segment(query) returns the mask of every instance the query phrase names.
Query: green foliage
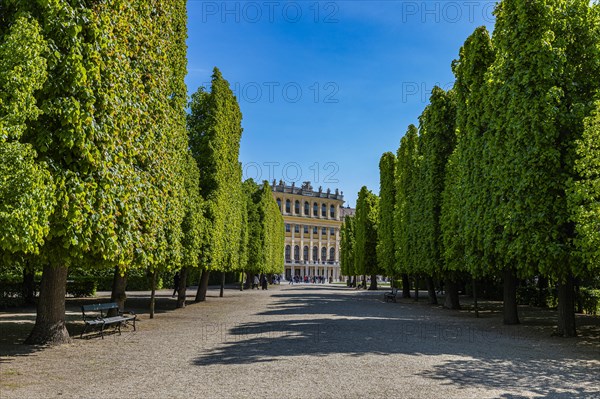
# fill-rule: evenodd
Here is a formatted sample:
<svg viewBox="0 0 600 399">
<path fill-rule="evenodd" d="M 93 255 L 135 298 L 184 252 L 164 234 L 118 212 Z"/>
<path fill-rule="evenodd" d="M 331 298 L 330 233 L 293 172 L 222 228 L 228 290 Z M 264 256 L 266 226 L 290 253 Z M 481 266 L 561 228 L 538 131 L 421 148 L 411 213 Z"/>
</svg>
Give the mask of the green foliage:
<svg viewBox="0 0 600 399">
<path fill-rule="evenodd" d="M 401 140 L 397 155 L 396 186 L 396 202 L 394 218 L 395 227 L 394 232 L 395 236 L 396 256 L 400 273 L 410 273 L 414 270 L 417 253 L 414 244 L 416 241 L 416 230 L 414 227 L 418 222 L 418 216 L 415 207 L 416 202 L 415 198 L 419 182 L 418 167 L 418 132 L 416 126 L 410 125 L 406 133 Z"/>
<path fill-rule="evenodd" d="M 200 194 L 200 175 L 198 167 L 195 160 L 188 150 L 185 160 L 185 190 L 186 194 L 184 199 L 185 203 L 185 215 L 182 224 L 183 235 L 182 246 L 183 251 L 182 264 L 183 267 L 194 268 L 198 267 L 200 259 L 202 246 L 205 234 L 208 227 L 204 218 L 202 198 Z"/>
<path fill-rule="evenodd" d="M 442 196 L 442 210 L 440 219 L 443 247 L 443 255 L 446 269 L 456 271 L 466 270 L 478 277 L 493 271 L 491 240 L 484 240 L 486 229 L 494 229 L 494 225 L 488 211 L 491 206 L 488 187 L 489 179 L 487 175 L 489 171 L 490 147 L 486 143 L 487 137 L 486 106 L 483 100 L 487 90 L 486 81 L 487 70 L 494 60 L 495 55 L 490 36 L 485 26 L 475 30 L 460 50 L 459 59 L 454 61 L 452 66 L 456 79 L 453 91 L 456 95 L 456 124 L 457 144 L 447 163 L 445 187 Z"/>
<path fill-rule="evenodd" d="M 581 177 L 574 183 L 569 195 L 569 199 L 571 206 L 572 218 L 576 225 L 577 236 L 575 242 L 580 257 L 590 269 L 596 272 L 600 271 L 600 101 L 598 101 L 593 115 L 585 120 L 585 129 L 581 138 L 576 144 L 576 151 L 578 158 L 575 163 L 575 168 Z"/>
<path fill-rule="evenodd" d="M 580 268 L 572 256 L 574 232 L 570 219 L 566 192 L 569 181 L 575 177 L 573 147 L 583 130 L 583 117 L 590 112 L 591 101 L 600 85 L 598 63 L 598 40 L 589 2 L 583 0 L 554 2 L 505 0 L 498 4 L 496 11 L 497 17 L 493 40 L 497 55 L 488 73 L 489 90 L 486 102 L 488 107 L 490 157 L 488 178 L 492 201 L 488 211 L 496 227 L 488 230 L 488 240 L 493 241 L 495 259 L 500 265 L 514 267 L 522 277 L 532 275 L 538 270 L 563 282 L 570 273 L 580 273 Z"/>
<path fill-rule="evenodd" d="M 228 84 L 216 67 L 213 73 L 210 93 L 201 87 L 192 96 L 190 107 L 191 111 L 187 120 L 190 148 L 200 171 L 201 194 L 204 200 L 206 218 L 211 227 L 207 232 L 206 243 L 202 251 L 203 265 L 210 270 L 232 270 L 240 267 L 239 257 L 242 232 L 243 199 L 241 185 L 241 167 L 238 161 L 240 140 L 242 133 L 241 121 L 242 117 L 237 101 Z"/>
<path fill-rule="evenodd" d="M 355 218 L 352 216 L 346 216 L 342 224 L 340 231 L 340 263 L 341 275 L 350 276 L 356 275 L 354 267 L 355 233 Z"/>
<path fill-rule="evenodd" d="M 416 238 L 411 245 L 415 247 L 417 253 L 412 262 L 417 271 L 429 275 L 433 275 L 443 270 L 440 218 L 442 203 L 442 193 L 444 189 L 446 172 L 446 164 L 454 148 L 456 140 L 455 128 L 456 110 L 455 97 L 452 91 L 446 92 L 438 87 L 434 87 L 429 104 L 420 117 L 420 129 L 418 174 L 420 177 L 415 196 L 411 197 L 413 203 L 408 207 L 415 210 L 417 215 L 410 227 L 416 232 Z"/>
<path fill-rule="evenodd" d="M 367 275 L 380 274 L 381 270 L 378 266 L 377 259 L 377 251 L 379 208 L 379 198 L 370 191 L 363 185 L 358 195 L 355 219 L 354 267 L 354 272 L 358 275 Z"/>
<path fill-rule="evenodd" d="M 8 253 L 37 253 L 49 231 L 49 219 L 54 209 L 53 181 L 46 164 L 38 160 L 37 153 L 31 145 L 19 142 L 27 128 L 27 124 L 37 118 L 41 112 L 37 105 L 35 94 L 46 82 L 47 74 L 47 64 L 44 55 L 47 50 L 47 44 L 43 37 L 38 23 L 26 14 L 17 17 L 0 37 L 0 226 L 0 251 Z"/>
<path fill-rule="evenodd" d="M 260 187 L 251 178 L 243 183 L 243 190 L 246 198 L 247 224 L 247 262 L 243 270 L 252 274 L 267 273 L 282 273 L 284 264 L 284 244 L 285 238 L 283 218 L 272 194 L 270 186 L 266 180 Z"/>
<path fill-rule="evenodd" d="M 378 230 L 377 259 L 379 263 L 379 268 L 385 271 L 386 274 L 391 276 L 397 273 L 397 268 L 394 237 L 394 214 L 396 199 L 396 187 L 395 183 L 396 163 L 396 157 L 392 152 L 387 152 L 382 155 L 379 166 L 380 172 L 380 206 L 378 226 Z"/>
</svg>

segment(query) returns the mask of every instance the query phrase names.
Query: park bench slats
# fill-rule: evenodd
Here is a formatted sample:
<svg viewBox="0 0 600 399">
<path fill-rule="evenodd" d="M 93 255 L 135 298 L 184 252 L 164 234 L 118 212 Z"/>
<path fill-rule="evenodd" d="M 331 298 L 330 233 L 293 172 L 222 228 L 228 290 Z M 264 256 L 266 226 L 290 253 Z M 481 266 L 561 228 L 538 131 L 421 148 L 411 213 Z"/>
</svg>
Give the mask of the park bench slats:
<svg viewBox="0 0 600 399">
<path fill-rule="evenodd" d="M 133 330 L 136 330 L 135 322 L 137 317 L 134 312 L 124 312 L 120 311 L 116 303 L 106 303 L 102 304 L 81 305 L 83 318 L 85 325 L 84 329 L 81 334 L 82 338 L 88 327 L 99 326 L 102 339 L 105 327 L 111 325 L 115 325 L 121 335 L 121 326 L 132 322 Z M 109 317 L 107 316 L 108 312 L 113 309 L 117 311 L 118 315 Z M 89 314 L 93 312 L 93 316 Z"/>
</svg>

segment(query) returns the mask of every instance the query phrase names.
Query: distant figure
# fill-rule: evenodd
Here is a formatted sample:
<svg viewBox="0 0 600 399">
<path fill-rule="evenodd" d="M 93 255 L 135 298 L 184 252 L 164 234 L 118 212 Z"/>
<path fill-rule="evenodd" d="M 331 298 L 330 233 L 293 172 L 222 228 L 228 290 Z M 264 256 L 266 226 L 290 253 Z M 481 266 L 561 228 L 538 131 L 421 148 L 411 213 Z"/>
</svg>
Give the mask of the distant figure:
<svg viewBox="0 0 600 399">
<path fill-rule="evenodd" d="M 253 280 L 252 289 L 256 288 L 257 289 L 258 289 L 259 283 L 259 279 L 258 275 L 255 275 Z"/>
<path fill-rule="evenodd" d="M 180 281 L 180 277 L 179 272 L 176 272 L 174 276 L 173 283 L 174 289 L 172 297 L 174 298 L 176 295 L 179 288 Z"/>
<path fill-rule="evenodd" d="M 262 290 L 267 290 L 268 288 L 268 281 L 266 275 L 263 274 L 262 281 Z"/>
</svg>

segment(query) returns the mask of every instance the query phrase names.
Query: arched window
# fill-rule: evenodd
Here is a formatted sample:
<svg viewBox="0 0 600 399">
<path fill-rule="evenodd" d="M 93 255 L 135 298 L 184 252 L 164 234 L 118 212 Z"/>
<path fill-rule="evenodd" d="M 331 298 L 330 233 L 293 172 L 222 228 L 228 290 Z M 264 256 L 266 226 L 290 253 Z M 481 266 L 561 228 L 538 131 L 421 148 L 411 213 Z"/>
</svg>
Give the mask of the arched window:
<svg viewBox="0 0 600 399">
<path fill-rule="evenodd" d="M 303 259 L 304 261 L 308 261 L 309 259 L 309 248 L 308 246 L 304 246 L 303 251 Z"/>
<path fill-rule="evenodd" d="M 331 261 L 335 261 L 335 248 L 333 247 L 331 247 L 329 253 L 329 260 Z"/>
<path fill-rule="evenodd" d="M 277 204 L 281 213 L 282 210 L 282 202 L 280 198 L 277 198 Z"/>
<path fill-rule="evenodd" d="M 289 199 L 286 200 L 286 205 L 285 210 L 286 208 L 286 213 L 291 213 L 291 203 Z"/>
<path fill-rule="evenodd" d="M 321 261 L 326 261 L 327 257 L 327 249 L 326 247 L 322 247 L 321 252 Z"/>
<path fill-rule="evenodd" d="M 298 245 L 297 244 L 294 248 L 294 259 L 295 261 L 299 261 L 300 259 L 300 249 Z"/>
<path fill-rule="evenodd" d="M 335 207 L 336 206 L 332 205 L 330 207 L 330 216 L 331 218 L 335 218 Z"/>
<path fill-rule="evenodd" d="M 304 214 L 305 216 L 309 216 L 310 212 L 310 205 L 308 201 L 305 201 L 304 206 Z"/>
<path fill-rule="evenodd" d="M 291 246 L 289 245 L 288 244 L 285 248 L 285 257 L 286 261 L 290 261 L 291 257 Z"/>
<path fill-rule="evenodd" d="M 327 208 L 326 204 L 323 203 L 321 209 L 321 215 L 322 217 L 326 217 L 327 215 Z"/>
<path fill-rule="evenodd" d="M 314 201 L 313 208 L 313 216 L 317 217 L 318 215 L 318 204 L 315 202 Z"/>
<path fill-rule="evenodd" d="M 315 245 L 313 248 L 313 252 L 312 257 L 313 262 L 317 262 L 318 260 L 318 249 Z"/>
<path fill-rule="evenodd" d="M 297 199 L 295 202 L 295 208 L 294 210 L 295 214 L 300 214 L 300 203 Z"/>
</svg>

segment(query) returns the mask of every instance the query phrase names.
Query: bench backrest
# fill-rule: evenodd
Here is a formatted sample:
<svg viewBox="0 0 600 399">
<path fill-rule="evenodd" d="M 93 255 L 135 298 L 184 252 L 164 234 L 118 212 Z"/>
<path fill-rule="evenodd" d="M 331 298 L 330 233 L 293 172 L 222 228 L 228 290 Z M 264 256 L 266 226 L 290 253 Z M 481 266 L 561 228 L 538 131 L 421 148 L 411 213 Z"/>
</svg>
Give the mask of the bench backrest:
<svg viewBox="0 0 600 399">
<path fill-rule="evenodd" d="M 82 311 L 83 312 L 90 312 L 97 311 L 101 312 L 106 311 L 112 309 L 118 309 L 118 304 L 116 303 L 105 303 L 101 304 L 81 305 Z"/>
</svg>

